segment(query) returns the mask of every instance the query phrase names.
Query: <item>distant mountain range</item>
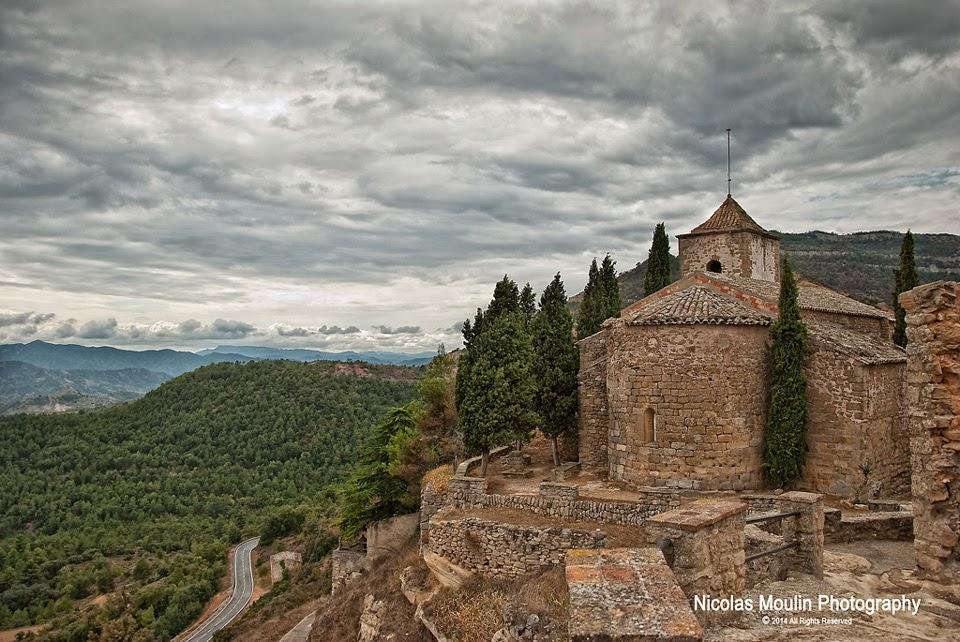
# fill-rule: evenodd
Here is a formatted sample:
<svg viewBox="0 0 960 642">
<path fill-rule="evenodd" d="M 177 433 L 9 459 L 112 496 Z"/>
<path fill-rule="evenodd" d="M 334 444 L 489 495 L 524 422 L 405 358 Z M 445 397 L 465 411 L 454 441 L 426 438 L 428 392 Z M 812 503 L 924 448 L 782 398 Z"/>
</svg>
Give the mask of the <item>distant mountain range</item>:
<svg viewBox="0 0 960 642">
<path fill-rule="evenodd" d="M 0 414 L 23 412 L 53 412 L 86 408 L 135 399 L 174 377 L 213 363 L 269 360 L 310 361 L 361 361 L 376 365 L 420 366 L 430 362 L 433 353 L 404 354 L 378 351 L 362 352 L 328 352 L 305 349 L 285 349 L 255 346 L 221 346 L 197 353 L 165 349 L 137 351 L 106 347 L 91 347 L 69 344 L 55 344 L 37 340 L 29 343 L 0 345 Z"/>
<path fill-rule="evenodd" d="M 240 355 L 256 359 L 282 359 L 294 361 L 362 361 L 377 365 L 394 365 L 417 366 L 424 365 L 430 362 L 436 354 L 427 352 L 415 354 L 411 354 L 377 351 L 370 351 L 358 352 L 353 351 L 341 352 L 330 352 L 307 349 L 296 349 L 250 346 L 235 346 L 227 345 L 208 350 L 203 350 L 196 354 L 206 356 L 227 356 Z"/>
<path fill-rule="evenodd" d="M 892 304 L 893 272 L 899 264 L 899 251 L 903 236 L 901 232 L 883 231 L 842 234 L 815 231 L 803 233 L 774 232 L 781 240 L 781 252 L 788 257 L 796 271 L 803 276 L 868 304 Z M 921 282 L 925 283 L 940 280 L 960 280 L 960 234 L 915 234 L 915 258 Z M 625 307 L 643 297 L 646 259 L 633 268 L 620 273 L 618 277 L 622 301 Z M 674 279 L 679 277 L 679 266 L 677 257 L 670 257 Z M 576 310 L 582 297 L 582 292 L 570 298 L 570 308 Z"/>
<path fill-rule="evenodd" d="M 0 361 L 0 414 L 54 412 L 99 406 L 135 399 L 170 379 L 169 375 L 140 368 L 129 368 L 114 370 L 52 370 L 17 361 Z"/>
</svg>

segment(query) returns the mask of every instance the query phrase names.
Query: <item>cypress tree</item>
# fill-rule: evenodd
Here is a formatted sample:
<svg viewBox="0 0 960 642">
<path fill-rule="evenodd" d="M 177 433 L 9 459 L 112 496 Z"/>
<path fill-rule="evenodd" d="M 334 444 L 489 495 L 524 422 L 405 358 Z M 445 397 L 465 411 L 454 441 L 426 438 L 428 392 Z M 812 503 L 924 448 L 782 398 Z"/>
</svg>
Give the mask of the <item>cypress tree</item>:
<svg viewBox="0 0 960 642">
<path fill-rule="evenodd" d="M 577 330 L 579 339 L 596 333 L 602 320 L 598 320 L 600 291 L 599 286 L 600 272 L 595 257 L 589 269 L 587 282 L 577 316 Z"/>
<path fill-rule="evenodd" d="M 909 229 L 903 238 L 900 250 L 900 257 L 899 267 L 895 272 L 894 306 L 896 319 L 893 338 L 895 344 L 905 348 L 907 342 L 905 312 L 899 302 L 899 295 L 919 285 L 919 278 L 916 269 L 914 251 L 914 239 L 912 233 Z"/>
<path fill-rule="evenodd" d="M 495 285 L 493 298 L 485 311 L 478 309 L 473 322 L 467 320 L 463 325 L 464 352 L 459 361 L 455 389 L 459 425 L 467 451 L 482 454 L 481 474 L 485 475 L 490 449 L 515 441 L 528 441 L 537 418 L 533 405 L 534 389 L 533 361 L 534 356 L 530 333 L 531 318 L 535 310 L 535 296 L 529 284 L 520 292 L 515 282 L 506 275 Z"/>
<path fill-rule="evenodd" d="M 778 487 L 792 482 L 801 475 L 805 459 L 807 447 L 805 438 L 807 414 L 806 409 L 806 382 L 804 370 L 807 330 L 800 316 L 797 285 L 788 259 L 782 258 L 781 263 L 779 306 L 778 320 L 771 327 L 772 346 L 771 351 L 771 380 L 770 403 L 763 447 L 764 464 L 769 480 Z"/>
<path fill-rule="evenodd" d="M 558 439 L 562 434 L 575 431 L 577 426 L 579 351 L 573 339 L 573 321 L 568 309 L 564 285 L 558 272 L 544 291 L 540 300 L 540 309 L 534 320 L 533 340 L 537 386 L 535 394 L 535 406 L 541 420 L 540 431 L 551 440 L 554 466 L 559 466 Z"/>
<path fill-rule="evenodd" d="M 652 243 L 648 256 L 644 285 L 645 297 L 668 285 L 671 281 L 669 242 L 665 230 L 665 224 L 661 222 L 656 225 Z"/>
<path fill-rule="evenodd" d="M 598 327 L 601 323 L 607 319 L 613 317 L 617 317 L 623 307 L 619 289 L 619 284 L 617 280 L 616 263 L 608 253 L 602 263 L 600 270 L 600 280 L 602 293 Z"/>
<path fill-rule="evenodd" d="M 532 372 L 534 353 L 524 314 L 519 311 L 507 311 L 491 317 L 489 312 L 484 316 L 482 332 L 474 335 L 468 351 L 462 358 L 457 380 L 459 422 L 467 452 L 478 452 L 482 455 L 481 476 L 485 476 L 491 448 L 517 441 L 528 441 L 538 419 L 533 409 L 535 386 Z M 468 359 L 469 366 L 466 372 L 462 371 L 464 358 Z"/>
</svg>

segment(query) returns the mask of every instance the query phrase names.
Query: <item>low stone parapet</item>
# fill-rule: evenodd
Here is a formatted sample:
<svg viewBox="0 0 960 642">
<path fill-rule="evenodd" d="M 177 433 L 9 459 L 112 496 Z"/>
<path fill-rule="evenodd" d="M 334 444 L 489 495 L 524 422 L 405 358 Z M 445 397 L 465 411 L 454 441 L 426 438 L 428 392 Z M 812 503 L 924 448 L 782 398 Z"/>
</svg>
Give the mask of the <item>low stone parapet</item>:
<svg viewBox="0 0 960 642">
<path fill-rule="evenodd" d="M 538 488 L 538 494 L 543 497 L 553 498 L 564 501 L 573 502 L 577 500 L 579 496 L 579 490 L 577 486 L 553 482 L 541 482 Z"/>
<path fill-rule="evenodd" d="M 745 522 L 746 504 L 736 500 L 697 500 L 679 508 L 656 515 L 648 520 L 645 525 L 649 543 L 662 549 L 684 593 L 692 600 L 695 595 L 726 597 L 739 595 L 745 590 Z"/>
<path fill-rule="evenodd" d="M 557 527 L 526 526 L 472 517 L 445 518 L 443 513 L 439 513 L 431 520 L 429 550 L 432 555 L 439 556 L 458 568 L 487 577 L 517 578 L 563 563 L 567 550 L 575 548 L 584 549 L 601 548 L 607 545 L 607 534 L 599 530 L 590 531 Z"/>
<path fill-rule="evenodd" d="M 797 545 L 794 550 L 795 559 L 794 567 L 819 578 L 823 577 L 824 514 L 822 494 L 792 491 L 778 496 L 777 500 L 782 512 L 799 511 L 799 516 L 784 518 L 782 525 L 783 538 L 785 542 L 796 541 Z"/>
<path fill-rule="evenodd" d="M 573 642 L 631 642 L 653 640 L 668 642 L 695 642 L 703 639 L 703 630 L 662 553 L 654 548 L 634 549 L 574 550 L 568 552 L 565 567 L 569 596 L 569 639 Z"/>
</svg>

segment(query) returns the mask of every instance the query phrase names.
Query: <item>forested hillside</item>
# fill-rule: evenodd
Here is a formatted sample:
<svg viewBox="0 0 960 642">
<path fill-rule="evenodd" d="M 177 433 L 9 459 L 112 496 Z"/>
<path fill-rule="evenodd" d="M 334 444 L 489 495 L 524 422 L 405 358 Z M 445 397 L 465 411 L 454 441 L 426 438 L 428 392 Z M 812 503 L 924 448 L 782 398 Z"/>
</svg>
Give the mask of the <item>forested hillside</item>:
<svg viewBox="0 0 960 642">
<path fill-rule="evenodd" d="M 363 371 L 333 363 L 267 362 L 211 365 L 172 380 L 135 402 L 91 412 L 44 416 L 17 415 L 0 421 L 0 629 L 53 620 L 55 630 L 46 637 L 59 640 L 133 639 L 118 631 L 138 631 L 138 640 L 168 639 L 196 617 L 214 591 L 224 570 L 225 553 L 230 543 L 259 531 L 270 514 L 285 506 L 303 505 L 318 511 L 332 498 L 328 485 L 348 473 L 362 439 L 390 408 L 413 398 L 416 369 L 363 366 Z M 100 595 L 103 609 L 88 608 L 94 596 Z"/>
<path fill-rule="evenodd" d="M 169 379 L 168 375 L 138 368 L 100 371 L 92 370 L 51 370 L 16 361 L 0 361 L 0 414 L 13 414 L 21 412 L 52 412 L 83 407 L 87 408 L 136 399 Z"/>
</svg>

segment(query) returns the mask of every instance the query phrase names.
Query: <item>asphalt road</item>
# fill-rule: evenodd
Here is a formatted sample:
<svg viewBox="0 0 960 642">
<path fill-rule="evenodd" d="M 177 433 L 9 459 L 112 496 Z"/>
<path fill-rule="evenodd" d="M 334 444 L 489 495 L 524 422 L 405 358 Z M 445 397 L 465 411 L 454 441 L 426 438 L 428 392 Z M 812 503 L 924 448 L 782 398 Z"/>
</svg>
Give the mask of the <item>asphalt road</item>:
<svg viewBox="0 0 960 642">
<path fill-rule="evenodd" d="M 252 565 L 252 552 L 259 544 L 259 536 L 242 542 L 236 546 L 233 558 L 232 569 L 233 586 L 230 598 L 205 621 L 188 634 L 180 638 L 180 642 L 208 642 L 216 632 L 226 627 L 245 610 L 251 599 L 254 587 L 254 579 Z"/>
</svg>

